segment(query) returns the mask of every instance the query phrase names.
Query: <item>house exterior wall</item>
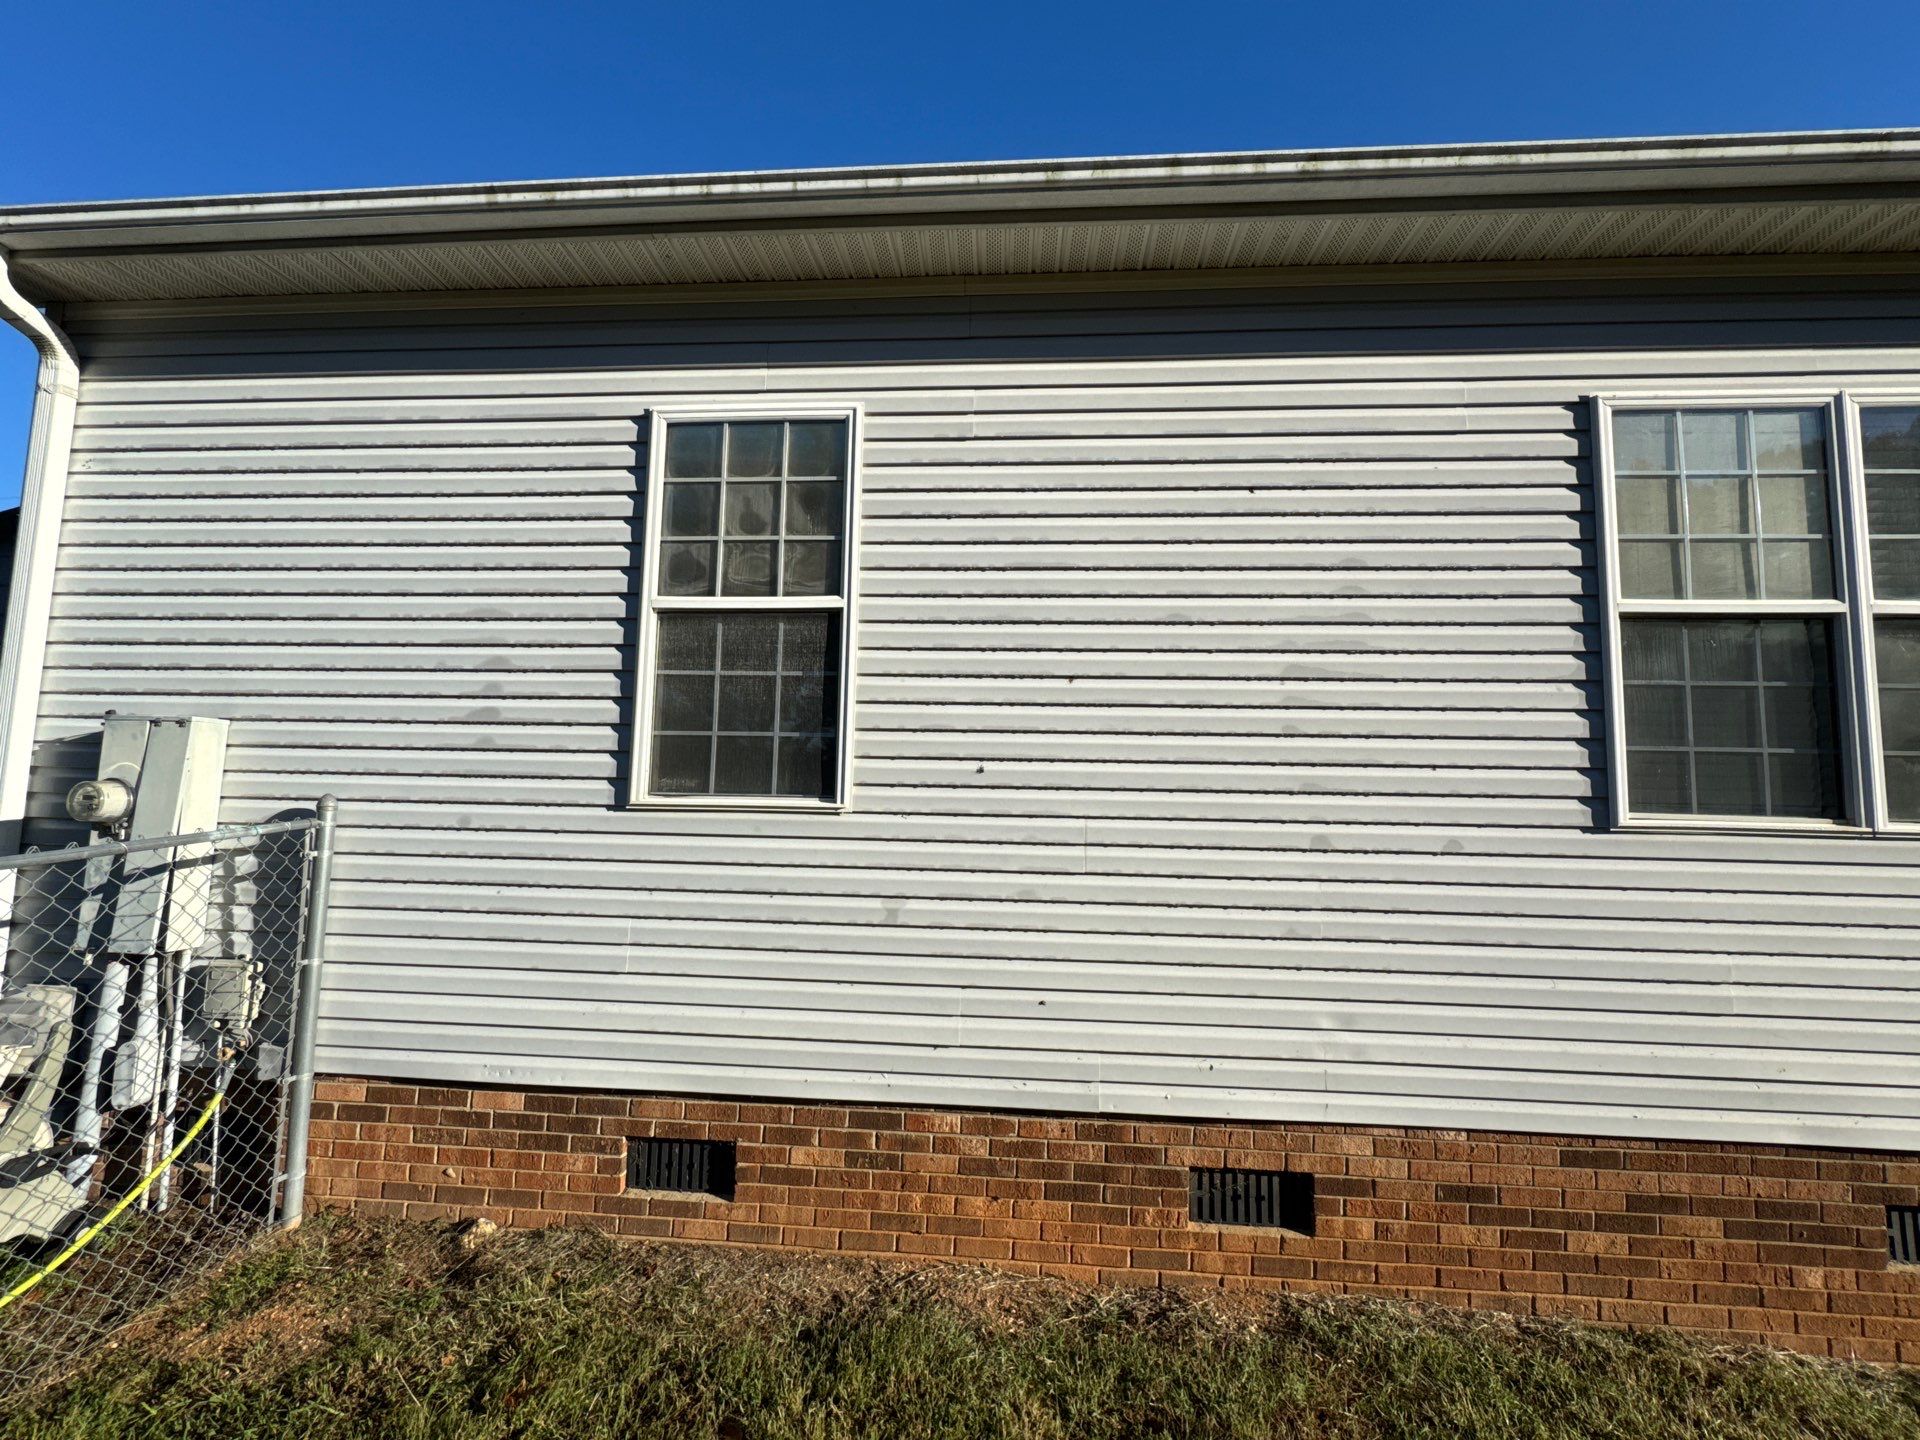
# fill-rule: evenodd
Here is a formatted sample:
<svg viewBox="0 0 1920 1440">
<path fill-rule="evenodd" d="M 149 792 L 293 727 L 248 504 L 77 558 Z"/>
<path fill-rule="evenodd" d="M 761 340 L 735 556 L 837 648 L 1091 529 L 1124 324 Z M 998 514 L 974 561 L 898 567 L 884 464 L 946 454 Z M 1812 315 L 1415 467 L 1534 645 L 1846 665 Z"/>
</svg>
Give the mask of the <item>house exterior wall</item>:
<svg viewBox="0 0 1920 1440">
<path fill-rule="evenodd" d="M 258 819 L 332 791 L 343 801 L 320 1061 L 332 1073 L 432 1085 L 708 1095 L 726 1101 L 1030 1112 L 1912 1151 L 1920 1110 L 1919 841 L 1843 834 L 1641 833 L 1607 828 L 1586 395 L 1644 389 L 1668 396 L 1920 384 L 1920 293 L 1909 278 L 1646 274 L 1637 277 L 1076 289 L 1013 286 L 645 298 L 608 292 L 471 300 L 73 307 L 64 317 L 87 361 L 45 670 L 34 805 L 53 815 L 104 709 L 230 718 L 226 819 Z M 742 399 L 865 405 L 852 808 L 839 815 L 624 809 L 648 409 Z"/>
</svg>

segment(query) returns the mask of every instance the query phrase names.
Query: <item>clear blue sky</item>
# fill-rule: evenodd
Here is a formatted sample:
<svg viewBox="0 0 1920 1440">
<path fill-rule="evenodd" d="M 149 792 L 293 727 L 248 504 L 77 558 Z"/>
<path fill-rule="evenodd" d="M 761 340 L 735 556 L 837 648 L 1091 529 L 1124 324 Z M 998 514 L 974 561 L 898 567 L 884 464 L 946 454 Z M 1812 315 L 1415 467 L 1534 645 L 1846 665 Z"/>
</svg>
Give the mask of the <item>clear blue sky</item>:
<svg viewBox="0 0 1920 1440">
<path fill-rule="evenodd" d="M 353 0 L 196 3 L 192 0 L 44 0 L 12 7 L 7 18 L 0 203 L 713 169 L 1339 145 L 1920 125 L 1920 6 L 1910 1 L 1671 0 L 1316 3 L 1049 3 L 655 4 L 637 0 Z M 17 497 L 32 379 L 32 347 L 0 326 L 0 504 Z"/>
</svg>

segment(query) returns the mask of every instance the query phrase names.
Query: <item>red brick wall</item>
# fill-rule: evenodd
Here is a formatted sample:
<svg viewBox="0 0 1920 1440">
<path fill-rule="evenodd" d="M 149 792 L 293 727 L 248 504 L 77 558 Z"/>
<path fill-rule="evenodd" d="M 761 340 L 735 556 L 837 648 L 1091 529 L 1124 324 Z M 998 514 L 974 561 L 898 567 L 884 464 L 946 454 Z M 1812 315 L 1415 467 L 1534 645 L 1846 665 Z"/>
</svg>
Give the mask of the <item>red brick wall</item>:
<svg viewBox="0 0 1920 1440">
<path fill-rule="evenodd" d="M 1218 1124 L 857 1107 L 741 1103 L 597 1093 L 450 1088 L 326 1079 L 315 1103 L 310 1190 L 313 1201 L 422 1218 L 484 1215 L 512 1225 L 588 1222 L 622 1235 L 988 1262 L 1087 1281 L 1339 1291 L 1744 1336 L 1815 1353 L 1920 1363 L 1920 1269 L 1887 1266 L 1883 1206 L 1920 1203 L 1920 1156 L 1727 1144 L 1600 1140 L 1538 1135 L 1299 1124 Z M 1189 1224 L 1188 1166 L 1307 1170 L 1316 1176 L 1316 1235 Z M 626 1141 L 635 1135 L 736 1141 L 738 1186 L 732 1202 L 626 1191 Z"/>
</svg>

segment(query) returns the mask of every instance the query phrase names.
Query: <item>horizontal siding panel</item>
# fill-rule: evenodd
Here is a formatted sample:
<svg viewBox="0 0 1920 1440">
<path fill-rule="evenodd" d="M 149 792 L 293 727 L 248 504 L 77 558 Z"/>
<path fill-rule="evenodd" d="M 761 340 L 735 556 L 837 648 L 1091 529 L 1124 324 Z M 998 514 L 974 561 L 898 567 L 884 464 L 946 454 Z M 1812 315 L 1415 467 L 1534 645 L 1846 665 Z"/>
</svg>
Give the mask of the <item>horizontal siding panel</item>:
<svg viewBox="0 0 1920 1440">
<path fill-rule="evenodd" d="M 1348 1028 L 1319 1033 L 1230 1023 L 1219 1007 L 1195 1007 L 1194 1023 L 1183 1023 L 1179 1008 L 1158 1023 L 1108 1023 L 1099 1018 L 1097 1007 L 1068 1005 L 1058 1019 L 892 1012 L 862 1014 L 850 997 L 836 1014 L 798 1007 L 682 1006 L 618 995 L 621 987 L 583 976 L 577 1006 L 535 993 L 497 994 L 498 985 L 481 990 L 528 1027 L 587 1032 L 607 1022 L 626 1034 L 662 1036 L 666 1048 L 732 1040 L 790 1049 L 796 1061 L 808 1046 L 870 1047 L 911 1054 L 936 1051 L 939 1061 L 969 1050 L 1001 1057 L 1001 1063 L 1046 1069 L 1053 1057 L 1076 1050 L 1079 1064 L 1099 1060 L 1101 1074 L 1142 1079 L 1159 1065 L 1195 1064 L 1198 1052 L 1222 1083 L 1247 1083 L 1253 1076 L 1296 1073 L 1313 1064 L 1364 1085 L 1364 1067 L 1391 1064 L 1406 1035 L 1366 1031 L 1363 1013 L 1347 1016 Z M 1507 1082 L 1538 1094 L 1569 1098 L 1567 1079 L 1591 1070 L 1605 1075 L 1594 1092 L 1621 1095 L 1646 1090 L 1649 1075 L 1679 1071 L 1696 1086 L 1697 1099 L 1736 1102 L 1745 1108 L 1847 1113 L 1852 1108 L 1888 1118 L 1920 1118 L 1920 1067 L 1865 1053 L 1831 1058 L 1809 1052 L 1753 1051 L 1717 1046 L 1699 1038 L 1666 1046 L 1586 1040 L 1555 1045 L 1526 1036 L 1450 1036 L 1448 1064 L 1403 1077 L 1421 1094 L 1429 1082 L 1446 1087 Z M 415 993 L 411 1005 L 427 1023 L 460 1027 L 475 1008 L 466 997 Z M 330 999 L 330 1020 L 381 1021 L 391 1004 L 381 994 L 347 990 Z"/>
<path fill-rule="evenodd" d="M 683 1034 L 834 1037 L 832 1029 L 896 1043 L 1018 1049 L 1060 1049 L 1054 1036 L 1065 1026 L 1085 1035 L 1089 1052 L 1186 1056 L 1207 1044 L 1196 1029 L 1213 1037 L 1209 1054 L 1225 1059 L 1314 1059 L 1368 1061 L 1393 1048 L 1399 1035 L 1446 1037 L 1455 1064 L 1495 1070 L 1575 1070 L 1608 1063 L 1627 1073 L 1674 1064 L 1701 1080 L 1790 1077 L 1808 1085 L 1920 1086 L 1912 1025 L 1804 1020 L 1778 1049 L 1726 1045 L 1739 1021 L 1666 1015 L 1584 1015 L 1581 1041 L 1549 1056 L 1564 1027 L 1565 1014 L 1506 1005 L 1368 1004 L 1318 996 L 1322 1029 L 1299 1006 L 1243 996 L 1157 995 L 1152 1021 L 1142 1021 L 1137 993 L 1064 991 L 1047 998 L 972 982 L 962 986 L 820 984 L 787 979 L 773 1005 L 765 977 L 671 977 L 643 974 L 579 975 L 567 997 L 583 1011 L 609 1006 L 637 1029 L 663 1028 Z M 382 995 L 428 994 L 450 1006 L 485 997 L 535 1009 L 554 1004 L 551 976 L 499 970 L 421 971 L 415 967 L 352 966 L 341 988 L 359 1013 L 377 1012 Z"/>
<path fill-rule="evenodd" d="M 206 368 L 182 376 L 182 362 L 161 360 L 144 375 L 115 374 L 109 367 L 90 367 L 82 398 L 223 398 L 235 401 L 299 397 L 397 399 L 427 395 L 616 395 L 611 408 L 633 410 L 656 397 L 874 395 L 910 390 L 1173 384 L 1285 386 L 1412 385 L 1465 401 L 1494 387 L 1521 386 L 1568 404 L 1598 385 L 1648 384 L 1687 393 L 1720 394 L 1730 380 L 1763 392 L 1804 393 L 1809 378 L 1831 376 L 1840 384 L 1908 383 L 1914 368 L 1911 337 L 1879 343 L 1857 333 L 1829 351 L 1794 342 L 1715 347 L 1697 333 L 1681 344 L 1630 343 L 1601 354 L 1558 342 L 1504 355 L 1496 349 L 1447 353 L 1406 343 L 1390 354 L 1223 354 L 1204 350 L 1158 356 L 1082 355 L 1067 370 L 1055 358 L 983 358 L 951 352 L 929 360 L 894 355 L 885 362 L 828 362 L 776 368 L 759 354 L 705 372 L 686 364 L 587 363 L 579 350 L 557 367 L 528 356 L 519 368 L 467 374 L 424 364 L 357 374 L 337 367 L 289 366 L 287 374 L 267 375 L 239 367 Z"/>
<path fill-rule="evenodd" d="M 868 442 L 879 446 L 902 440 L 949 439 L 979 440 L 1171 437 L 1424 435 L 1442 437 L 1449 447 L 1467 434 L 1538 434 L 1559 442 L 1586 422 L 1566 406 L 1295 409 L 1258 406 L 1154 409 L 1136 404 L 1125 409 L 1001 414 L 976 397 L 970 403 L 917 409 L 876 406 L 868 413 Z M 400 440 L 417 446 L 631 444 L 645 437 L 634 417 L 608 416 L 602 406 L 596 414 L 507 418 L 494 409 L 453 420 L 402 420 L 386 414 L 362 423 L 340 418 L 253 423 L 245 419 L 215 423 L 185 419 L 163 426 L 131 420 L 98 426 L 81 416 L 73 440 L 75 451 L 88 454 L 389 446 Z"/>
<path fill-rule="evenodd" d="M 442 932 L 407 911 L 343 913 L 331 944 L 345 957 L 415 959 L 431 951 L 447 957 L 449 934 L 463 942 L 457 954 L 525 955 L 527 965 L 566 973 L 616 971 L 651 965 L 657 952 L 751 956 L 749 968 L 781 955 L 810 961 L 819 971 L 845 955 L 896 965 L 903 980 L 922 964 L 965 964 L 1016 957 L 1030 979 L 1058 964 L 1103 967 L 1120 980 L 1137 964 L 1226 966 L 1237 970 L 1370 971 L 1390 978 L 1450 974 L 1519 981 L 1577 979 L 1624 987 L 1647 984 L 1648 970 L 1658 968 L 1664 983 L 1859 989 L 1868 1004 L 1882 989 L 1903 989 L 1902 962 L 1873 957 L 1821 956 L 1730 960 L 1728 955 L 1533 945 L 1459 946 L 1417 938 L 1388 940 L 1281 933 L 1255 940 L 1214 938 L 1205 947 L 1206 962 L 1195 962 L 1196 947 L 1189 937 L 1151 934 L 976 931 L 964 928 L 848 927 L 823 934 L 803 928 L 738 921 L 706 933 L 658 922 L 641 929 L 566 915 L 554 917 L 538 941 L 502 945 L 492 940 L 500 925 L 475 916 L 447 916 Z"/>
<path fill-rule="evenodd" d="M 1690 895 L 1738 893 L 1920 896 L 1920 880 L 1896 844 L 1882 848 L 1881 864 L 1867 863 L 1873 841 L 1856 845 L 1847 862 L 1806 858 L 1804 846 L 1777 836 L 1740 837 L 1707 833 L 1673 837 L 1623 831 L 1602 849 L 1582 841 L 1465 828 L 1394 838 L 1389 850 L 1374 830 L 1220 826 L 1204 833 L 1180 833 L 1170 826 L 1102 827 L 1097 833 L 1069 821 L 979 825 L 958 836 L 932 822 L 854 814 L 820 817 L 812 834 L 794 834 L 792 823 L 749 811 L 665 812 L 644 833 L 580 830 L 608 866 L 734 863 L 749 852 L 757 863 L 841 868 L 1234 878 L 1247 876 L 1250 851 L 1278 866 L 1268 874 L 1296 881 L 1365 879 L 1426 884 L 1486 884 L 1491 871 L 1507 886 L 1560 885 L 1602 893 L 1651 889 Z M 354 829 L 354 857 L 411 856 L 445 860 L 449 883 L 496 878 L 487 861 L 542 862 L 551 859 L 550 833 L 497 829 L 444 831 L 362 825 Z"/>
<path fill-rule="evenodd" d="M 948 440 L 872 441 L 873 463 L 898 467 L 934 465 L 1000 466 L 1055 465 L 1180 465 L 1191 462 L 1248 464 L 1297 462 L 1401 460 L 1433 454 L 1435 441 L 1422 435 L 1263 437 L 1069 437 L 995 441 L 961 435 Z M 237 470 L 315 474 L 368 470 L 403 472 L 454 466 L 482 470 L 548 469 L 552 467 L 630 469 L 640 462 L 636 442 L 473 444 L 409 447 L 388 436 L 384 444 L 327 448 L 203 450 L 148 450 L 125 454 L 97 451 L 75 454 L 74 473 L 96 475 L 190 475 Z M 1477 434 L 1453 439 L 1443 453 L 1456 460 L 1572 458 L 1586 453 L 1576 438 L 1546 435 Z"/>
<path fill-rule="evenodd" d="M 929 619 L 890 625 L 868 611 L 859 629 L 862 652 L 946 656 L 959 666 L 968 655 L 1013 652 L 1048 655 L 1064 653 L 1163 654 L 1169 650 L 1226 654 L 1465 654 L 1566 656 L 1569 649 L 1583 654 L 1594 642 L 1595 627 L 1499 625 L 1290 625 L 1244 621 L 1082 624 L 1051 623 L 945 624 Z M 163 660 L 189 646 L 196 655 L 233 653 L 238 646 L 270 656 L 270 646 L 340 645 L 342 615 L 305 619 L 289 613 L 276 622 L 205 613 L 132 622 L 68 616 L 57 606 L 49 642 L 75 645 L 74 663 L 101 664 L 102 658 L 159 646 Z M 485 648 L 554 650 L 620 644 L 631 615 L 624 606 L 600 622 L 526 617 L 525 612 L 444 620 L 354 616 L 353 634 L 371 652 L 398 647 L 446 647 L 456 652 Z M 222 621 L 211 636 L 208 620 Z"/>
<path fill-rule="evenodd" d="M 566 917 L 565 933 L 598 943 L 632 942 L 631 924 L 681 927 L 696 944 L 725 941 L 734 927 L 780 926 L 796 946 L 806 947 L 812 933 L 865 926 L 909 930 L 999 932 L 1009 948 L 1050 932 L 1120 939 L 1144 933 L 1186 939 L 1254 942 L 1270 938 L 1381 943 L 1597 948 L 1606 935 L 1643 949 L 1710 955 L 1750 948 L 1763 932 L 1774 955 L 1895 960 L 1912 953 L 1911 926 L 1657 920 L 1558 913 L 1523 896 L 1501 899 L 1501 912 L 1433 909 L 1433 897 L 1394 894 L 1286 894 L 1258 906 L 1212 907 L 1174 903 L 1078 904 L 1033 896 L 1021 903 L 890 895 L 805 894 L 800 887 L 754 893 L 728 892 L 724 905 L 699 892 L 637 887 L 616 892 L 576 892 L 547 887 L 415 890 L 392 883 L 379 886 L 377 920 L 368 887 L 342 884 L 339 897 L 343 911 L 366 910 L 381 934 L 428 934 L 436 924 L 462 929 L 472 939 L 507 940 L 515 925 L 543 915 Z"/>
<path fill-rule="evenodd" d="M 404 1030 L 389 1028 L 370 1042 L 364 1025 L 352 1026 L 351 1040 L 329 1043 L 336 1030 L 322 1022 L 322 1053 L 332 1071 L 375 1077 L 403 1072 L 424 1081 L 519 1086 L 624 1088 L 644 1077 L 646 1088 L 674 1093 L 790 1096 L 800 1101 L 1027 1108 L 1052 1112 L 1176 1118 L 1202 1114 L 1220 1121 L 1258 1121 L 1280 1113 L 1297 1122 L 1498 1129 L 1513 1111 L 1511 1103 L 1454 1096 L 1436 1099 L 1404 1093 L 1369 1094 L 1325 1089 L 1245 1089 L 1211 1084 L 1205 1074 L 1150 1085 L 1095 1077 L 1041 1080 L 1023 1074 L 978 1076 L 911 1075 L 885 1069 L 815 1069 L 757 1064 L 744 1053 L 706 1062 L 645 1057 L 645 1042 L 584 1055 L 576 1044 L 496 1046 L 488 1040 L 439 1033 L 426 1049 Z M 1829 1145 L 1899 1150 L 1911 1131 L 1907 1121 L 1845 1115 L 1805 1116 L 1647 1104 L 1630 1106 L 1530 1101 L 1525 1110 L 1551 1133 L 1618 1134 L 1619 1116 L 1630 1115 L 1635 1134 L 1651 1138 L 1694 1140 L 1707 1128 L 1719 1138 L 1750 1143 Z"/>
<path fill-rule="evenodd" d="M 1498 508 L 1506 496 L 1577 490 L 1579 467 L 1573 460 L 1521 461 L 1462 458 L 1406 462 L 1376 459 L 1267 461 L 1234 463 L 1183 461 L 1176 465 L 1130 466 L 1065 462 L 1006 469 L 965 464 L 904 466 L 870 462 L 865 468 L 865 493 L 875 506 L 913 499 L 944 505 L 975 497 L 981 507 L 1016 506 L 1031 497 L 1068 504 L 1080 496 L 1171 495 L 1217 505 L 1249 497 L 1303 508 L 1313 501 L 1336 510 L 1347 503 L 1343 491 L 1388 492 L 1416 504 L 1427 490 L 1456 496 L 1470 483 L 1481 505 Z M 69 493 L 90 498 L 109 494 L 133 497 L 232 496 L 314 497 L 425 494 L 634 493 L 645 455 L 637 450 L 627 466 L 569 464 L 571 453 L 550 456 L 547 464 L 508 469 L 457 467 L 397 471 L 373 466 L 346 471 L 281 468 L 256 475 L 237 465 L 211 471 L 75 474 Z"/>
<path fill-rule="evenodd" d="M 1033 554 L 1089 559 L 1129 555 L 1127 547 L 1190 548 L 1204 555 L 1219 547 L 1240 556 L 1242 547 L 1258 544 L 1277 561 L 1299 558 L 1301 546 L 1324 547 L 1372 542 L 1408 544 L 1408 520 L 1398 516 L 1237 518 L 1226 536 L 1216 518 L 1159 516 L 1139 520 L 1087 517 L 998 521 L 924 516 L 863 522 L 861 542 L 878 557 L 911 564 L 911 557 L 942 551 L 982 551 L 981 563 L 1033 564 Z M 343 515 L 332 519 L 275 518 L 276 536 L 290 548 L 329 545 L 342 551 L 389 546 L 446 546 L 449 559 L 471 546 L 483 552 L 502 527 L 498 515 L 446 515 L 438 518 L 382 519 L 370 515 L 357 525 Z M 1511 547 L 1534 544 L 1528 555 L 1550 554 L 1543 542 L 1588 538 L 1579 517 L 1427 516 L 1411 542 L 1424 547 L 1485 547 L 1487 564 L 1530 562 L 1508 557 Z M 74 546 L 197 547 L 249 544 L 254 521 L 229 516 L 177 522 L 121 517 L 103 521 L 71 519 L 62 534 Z M 635 537 L 634 515 L 576 516 L 557 514 L 512 522 L 527 542 L 588 547 L 630 543 Z"/>
<path fill-rule="evenodd" d="M 1483 1023 L 1526 1027 L 1536 1035 L 1559 1035 L 1571 1011 L 1613 1027 L 1626 1039 L 1649 1038 L 1637 1028 L 1651 1017 L 1695 1033 L 1767 1017 L 1788 1022 L 1766 1037 L 1767 1047 L 1795 1049 L 1834 1043 L 1820 1035 L 1827 1024 L 1856 1025 L 1862 1006 L 1872 1006 L 1885 1041 L 1905 1050 L 1920 1004 L 1896 983 L 1895 969 L 1822 960 L 1793 984 L 1687 978 L 1649 981 L 1579 973 L 1565 956 L 1556 972 L 1551 951 L 1501 952 L 1502 965 L 1473 969 L 1462 952 L 1436 947 L 1382 946 L 1383 964 L 1329 952 L 1304 965 L 1281 944 L 1263 951 L 1261 963 L 1190 963 L 1116 950 L 1115 960 L 1050 959 L 1046 991 L 1030 986 L 1035 960 L 1026 957 L 945 955 L 930 946 L 899 954 L 656 943 L 643 934 L 624 947 L 540 943 L 523 950 L 472 950 L 451 959 L 424 940 L 353 938 L 337 948 L 344 983 L 365 990 L 402 994 L 415 987 L 466 995 L 496 984 L 551 995 L 561 975 L 606 977 L 643 999 L 658 996 L 672 1003 L 705 1003 L 715 996 L 740 994 L 768 1004 L 766 986 L 781 986 L 780 1003 L 826 1010 L 850 992 L 862 996 L 859 1009 L 882 1013 L 933 994 L 927 1013 L 965 1014 L 973 1003 L 1052 1013 L 1057 1002 L 1092 1003 L 1123 1019 L 1138 1019 L 1137 996 L 1247 1005 L 1234 1022 L 1311 1023 L 1320 1005 L 1367 1004 L 1408 1030 L 1473 1028 Z"/>
<path fill-rule="evenodd" d="M 382 856 L 378 861 L 341 863 L 342 882 L 364 879 L 426 887 L 411 892 L 414 905 L 433 903 L 435 887 L 470 886 L 458 893 L 464 903 L 484 905 L 519 888 L 539 892 L 533 903 L 595 909 L 651 892 L 709 895 L 716 901 L 756 904 L 765 896 L 814 898 L 980 902 L 992 914 L 996 902 L 1044 902 L 1078 918 L 1105 909 L 1155 908 L 1137 883 L 1141 873 L 1103 868 L 1097 873 L 1002 870 L 933 872 L 899 856 L 892 868 L 779 864 L 771 857 L 749 874 L 730 861 L 658 858 L 640 865 L 609 860 L 588 880 L 569 872 L 565 862 L 517 861 L 510 864 Z M 1504 883 L 1457 877 L 1443 884 L 1423 874 L 1339 878 L 1325 863 L 1270 876 L 1203 874 L 1179 866 L 1161 868 L 1159 877 L 1180 882 L 1161 891 L 1177 898 L 1179 913 L 1270 912 L 1324 908 L 1399 916 L 1533 916 L 1620 924 L 1622 939 L 1641 933 L 1641 927 L 1667 923 L 1724 927 L 1720 943 L 1739 950 L 1743 926 L 1822 927 L 1863 932 L 1920 928 L 1920 916 L 1907 895 L 1878 898 L 1850 895 L 1806 896 L 1763 888 L 1729 894 L 1645 889 L 1634 896 L 1632 916 L 1620 917 L 1617 897 L 1605 886 Z"/>
<path fill-rule="evenodd" d="M 1502 768 L 1577 771 L 1598 761 L 1594 746 L 1504 740 L 1433 742 L 1421 748 L 1422 760 L 1410 757 L 1400 740 L 1253 740 L 1192 737 L 1119 741 L 1106 735 L 1071 737 L 971 736 L 965 741 L 966 763 L 991 760 L 1155 766 L 1205 765 L 1263 767 L 1294 765 L 1472 768 L 1498 763 Z M 603 734 L 562 746 L 540 731 L 531 736 L 473 730 L 474 745 L 458 746 L 449 730 L 436 727 L 434 741 L 410 746 L 374 746 L 372 736 L 360 736 L 357 743 L 310 747 L 283 740 L 280 744 L 231 743 L 228 752 L 228 771 L 287 776 L 293 774 L 557 778 L 615 778 L 623 748 Z M 862 761 L 946 759 L 956 745 L 910 734 L 898 739 L 867 733 L 858 751 Z M 252 742 L 258 733 L 250 726 L 244 737 Z"/>
<path fill-rule="evenodd" d="M 1058 1042 L 1005 1049 L 955 1043 L 921 1046 L 850 1037 L 829 1027 L 800 1026 L 787 1015 L 791 1029 L 769 1037 L 731 1032 L 719 1038 L 684 1034 L 675 1028 L 647 1030 L 631 1023 L 610 1030 L 636 1058 L 671 1063 L 676 1059 L 731 1054 L 738 1064 L 763 1059 L 779 1065 L 811 1068 L 860 1066 L 897 1071 L 909 1055 L 917 1068 L 936 1074 L 1110 1081 L 1137 1084 L 1175 1084 L 1205 1076 L 1220 1086 L 1256 1091 L 1312 1087 L 1403 1098 L 1479 1097 L 1494 1075 L 1466 1064 L 1407 1065 L 1345 1056 L 1340 1041 L 1329 1042 L 1322 1056 L 1289 1059 L 1142 1054 L 1106 1048 L 1065 1051 Z M 1795 1084 L 1777 1075 L 1694 1080 L 1690 1093 L 1698 1106 L 1759 1114 L 1842 1115 L 1911 1121 L 1920 1117 L 1920 1091 L 1898 1086 Z M 426 1038 L 440 1027 L 470 1041 L 484 1038 L 497 1053 L 539 1053 L 540 1046 L 579 1046 L 583 1035 L 595 1033 L 594 1011 L 556 1003 L 517 1005 L 512 1023 L 470 1021 L 458 1005 L 418 996 L 411 1007 Z M 1601 1054 L 1586 1061 L 1595 1073 L 1501 1068 L 1497 1084 L 1520 1100 L 1631 1108 L 1637 1103 L 1656 1103 L 1661 1077 L 1604 1069 Z M 324 1013 L 332 1027 L 350 1021 L 375 1040 L 392 1030 L 391 1009 L 357 1002 L 351 994 L 331 998 Z"/>
</svg>

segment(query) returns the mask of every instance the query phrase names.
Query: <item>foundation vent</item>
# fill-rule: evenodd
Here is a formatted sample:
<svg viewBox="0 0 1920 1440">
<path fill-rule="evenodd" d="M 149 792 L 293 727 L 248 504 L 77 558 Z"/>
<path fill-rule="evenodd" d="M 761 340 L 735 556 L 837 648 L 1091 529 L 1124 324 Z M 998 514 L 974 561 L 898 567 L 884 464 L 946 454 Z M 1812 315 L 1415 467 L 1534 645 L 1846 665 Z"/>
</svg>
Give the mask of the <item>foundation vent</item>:
<svg viewBox="0 0 1920 1440">
<path fill-rule="evenodd" d="M 1278 1228 L 1309 1235 L 1314 1231 L 1314 1202 L 1313 1175 L 1303 1172 L 1197 1168 L 1189 1171 L 1189 1218 L 1193 1223 Z"/>
<path fill-rule="evenodd" d="M 731 1142 L 649 1138 L 629 1139 L 627 1185 L 633 1189 L 700 1194 L 731 1201 L 735 1187 L 735 1145 Z"/>
</svg>

